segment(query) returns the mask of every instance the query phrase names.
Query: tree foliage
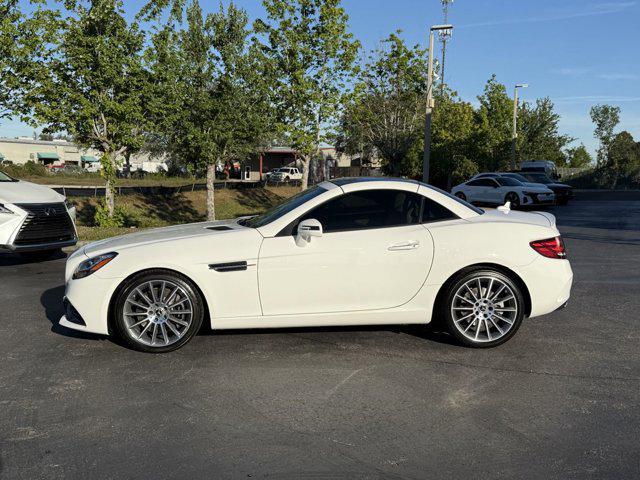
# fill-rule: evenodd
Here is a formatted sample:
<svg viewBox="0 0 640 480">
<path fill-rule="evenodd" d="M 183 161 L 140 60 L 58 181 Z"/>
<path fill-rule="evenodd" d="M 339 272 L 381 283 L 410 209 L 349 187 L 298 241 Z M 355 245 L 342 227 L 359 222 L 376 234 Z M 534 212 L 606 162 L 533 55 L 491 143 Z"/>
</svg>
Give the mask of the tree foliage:
<svg viewBox="0 0 640 480">
<path fill-rule="evenodd" d="M 195 171 L 206 169 L 208 194 L 207 209 L 209 219 L 216 219 L 213 193 L 216 165 L 228 161 L 246 158 L 267 142 L 267 133 L 271 125 L 267 85 L 260 74 L 262 69 L 255 47 L 250 46 L 247 13 L 231 2 L 226 9 L 222 4 L 216 13 L 204 16 L 197 0 L 189 5 L 186 11 L 187 27 L 178 33 L 169 28 L 161 30 L 154 38 L 154 45 L 147 54 L 159 88 L 158 97 L 163 100 L 153 108 L 164 139 L 163 143 L 172 156 Z"/>
<path fill-rule="evenodd" d="M 408 48 L 396 32 L 382 42 L 382 46 L 372 53 L 365 64 L 360 70 L 353 92 L 349 97 L 341 121 L 341 132 L 339 136 L 339 148 L 350 154 L 370 158 L 375 150 L 381 158 L 384 172 L 396 176 L 403 175 L 414 176 L 421 168 L 417 163 L 421 155 L 416 147 L 421 138 L 424 119 L 424 99 L 426 92 L 426 52 L 418 46 Z"/>
<path fill-rule="evenodd" d="M 604 164 L 607 160 L 609 147 L 613 138 L 613 131 L 619 122 L 620 108 L 608 105 L 596 105 L 591 108 L 590 113 L 591 118 L 595 126 L 594 136 L 599 142 L 599 147 L 597 153 L 597 161 L 600 166 Z"/>
<path fill-rule="evenodd" d="M 257 20 L 253 26 L 258 35 L 262 53 L 269 66 L 265 74 L 270 76 L 272 83 L 271 101 L 277 118 L 279 131 L 300 154 L 303 165 L 303 189 L 307 186 L 311 156 L 319 154 L 321 143 L 326 140 L 335 124 L 342 94 L 352 70 L 359 44 L 348 31 L 347 25 L 348 17 L 338 0 L 263 0 L 267 18 Z"/>
<path fill-rule="evenodd" d="M 117 158 L 126 153 L 128 148 L 137 148 L 141 141 L 147 119 L 144 97 L 148 80 L 147 72 L 143 68 L 141 59 L 144 37 L 137 24 L 125 21 L 121 3 L 117 0 L 91 0 L 87 1 L 70 1 L 66 4 L 69 9 L 64 19 L 51 17 L 49 26 L 55 33 L 55 46 L 51 48 L 45 66 L 34 74 L 34 88 L 30 89 L 28 99 L 36 120 L 45 127 L 44 132 L 68 132 L 80 146 L 97 149 L 101 154 L 102 171 L 107 181 L 106 196 L 106 207 L 111 217 L 114 211 L 113 188 Z"/>
</svg>

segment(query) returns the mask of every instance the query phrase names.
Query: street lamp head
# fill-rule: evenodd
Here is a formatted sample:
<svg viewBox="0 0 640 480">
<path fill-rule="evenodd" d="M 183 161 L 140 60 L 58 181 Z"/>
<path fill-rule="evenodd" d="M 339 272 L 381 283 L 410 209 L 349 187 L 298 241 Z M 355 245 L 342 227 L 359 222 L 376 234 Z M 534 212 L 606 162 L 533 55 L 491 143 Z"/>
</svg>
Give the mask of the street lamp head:
<svg viewBox="0 0 640 480">
<path fill-rule="evenodd" d="M 528 84 L 523 83 L 521 84 L 516 84 L 515 87 L 518 88 L 526 88 L 530 85 Z"/>
<path fill-rule="evenodd" d="M 430 30 L 432 31 L 445 30 L 451 30 L 453 29 L 453 25 L 449 24 L 445 24 L 441 25 L 437 25 L 431 26 Z"/>
</svg>

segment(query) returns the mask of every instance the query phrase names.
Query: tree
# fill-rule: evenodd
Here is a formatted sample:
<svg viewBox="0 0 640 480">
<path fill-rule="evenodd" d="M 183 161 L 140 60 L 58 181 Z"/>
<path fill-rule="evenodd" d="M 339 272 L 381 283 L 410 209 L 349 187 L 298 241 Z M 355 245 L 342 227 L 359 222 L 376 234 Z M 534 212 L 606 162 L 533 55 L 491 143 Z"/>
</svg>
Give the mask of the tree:
<svg viewBox="0 0 640 480">
<path fill-rule="evenodd" d="M 626 131 L 622 131 L 613 137 L 608 147 L 608 155 L 605 170 L 610 183 L 611 188 L 615 188 L 620 180 L 629 181 L 631 176 L 640 170 L 640 143 L 636 143 L 631 134 Z"/>
<path fill-rule="evenodd" d="M 442 94 L 438 95 L 434 111 L 432 129 L 432 144 L 431 183 L 451 189 L 452 184 L 468 179 L 463 174 L 474 171 L 477 173 L 477 164 L 468 158 L 473 153 L 472 144 L 473 136 L 476 130 L 473 107 L 467 102 L 461 101 L 455 92 L 445 89 Z"/>
<path fill-rule="evenodd" d="M 16 0 L 5 0 L 0 6 L 0 119 L 17 116 L 26 121 L 28 120 L 29 106 L 25 99 L 31 88 L 34 74 L 43 68 L 44 57 L 47 51 L 46 46 L 53 39 L 51 25 L 55 14 L 37 5 L 29 15 L 23 13 L 20 9 L 20 2 Z"/>
<path fill-rule="evenodd" d="M 383 170 L 393 176 L 416 176 L 421 170 L 421 156 L 426 88 L 426 52 L 418 46 L 408 47 L 396 32 L 382 42 L 382 46 L 373 52 L 359 73 L 353 93 L 349 96 L 341 120 L 338 144 L 340 149 L 350 154 L 360 154 L 363 158 L 370 157 L 374 151 L 381 157 Z"/>
<path fill-rule="evenodd" d="M 147 119 L 145 104 L 142 100 L 148 78 L 142 66 L 141 57 L 144 38 L 136 23 L 128 24 L 123 15 L 122 6 L 120 0 L 67 1 L 68 15 L 64 20 L 55 19 L 57 43 L 52 49 L 52 53 L 45 68 L 35 76 L 37 85 L 29 99 L 37 120 L 45 125 L 44 133 L 67 132 L 81 146 L 98 150 L 101 154 L 102 172 L 106 181 L 104 218 L 108 223 L 113 218 L 115 206 L 113 190 L 118 157 L 125 154 L 137 135 L 141 134 Z"/>
<path fill-rule="evenodd" d="M 263 56 L 269 61 L 271 78 L 273 82 L 272 101 L 277 115 L 280 132 L 286 136 L 294 149 L 300 153 L 303 166 L 302 189 L 308 186 L 309 166 L 312 156 L 320 156 L 320 144 L 328 137 L 331 129 L 335 126 L 341 97 L 346 81 L 351 73 L 359 44 L 347 30 L 348 16 L 340 5 L 340 0 L 263 0 L 268 16 L 255 22 L 254 28 L 260 36 Z"/>
<path fill-rule="evenodd" d="M 596 105 L 591 108 L 590 113 L 591 118 L 595 125 L 594 137 L 599 140 L 599 147 L 597 153 L 597 161 L 599 166 L 604 165 L 608 158 L 608 150 L 613 138 L 613 131 L 619 122 L 620 108 L 608 105 Z"/>
<path fill-rule="evenodd" d="M 265 84 L 260 75 L 261 69 L 255 49 L 248 45 L 247 14 L 232 3 L 225 9 L 221 4 L 219 12 L 204 17 L 199 3 L 195 0 L 186 8 L 187 28 L 177 34 L 166 28 L 155 37 L 153 51 L 149 55 L 153 63 L 153 71 L 158 74 L 159 86 L 165 94 L 164 101 L 154 109 L 162 119 L 160 129 L 166 136 L 165 143 L 172 156 L 179 159 L 193 171 L 207 169 L 207 216 L 209 220 L 215 220 L 215 205 L 214 188 L 216 165 L 249 156 L 264 142 L 271 122 Z"/>
<path fill-rule="evenodd" d="M 477 97 L 481 104 L 475 113 L 475 119 L 476 127 L 473 140 L 474 150 L 474 156 L 481 170 L 507 170 L 510 163 L 510 146 L 512 130 L 513 101 L 507 94 L 505 86 L 497 81 L 494 74 L 486 84 L 482 95 Z"/>
<path fill-rule="evenodd" d="M 566 157 L 565 164 L 567 167 L 576 168 L 585 167 L 591 164 L 593 160 L 591 156 L 584 145 L 585 144 L 581 144 L 577 147 L 567 149 L 565 155 Z"/>
<path fill-rule="evenodd" d="M 559 134 L 559 123 L 560 117 L 554 110 L 554 105 L 548 97 L 541 99 L 537 99 L 533 108 L 528 103 L 524 103 L 519 110 L 518 121 L 518 134 L 519 154 L 522 159 L 543 160 L 554 161 L 559 167 L 565 164 L 565 155 L 562 150 L 575 139 L 567 135 Z"/>
</svg>

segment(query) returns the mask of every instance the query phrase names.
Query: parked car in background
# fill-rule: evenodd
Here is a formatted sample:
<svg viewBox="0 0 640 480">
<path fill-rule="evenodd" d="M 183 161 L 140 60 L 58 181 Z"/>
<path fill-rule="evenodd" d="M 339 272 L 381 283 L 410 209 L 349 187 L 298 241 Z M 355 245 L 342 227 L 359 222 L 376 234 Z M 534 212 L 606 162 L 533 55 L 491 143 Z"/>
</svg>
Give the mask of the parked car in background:
<svg viewBox="0 0 640 480">
<path fill-rule="evenodd" d="M 520 170 L 524 172 L 532 172 L 543 173 L 553 179 L 557 179 L 560 177 L 558 173 L 557 168 L 555 163 L 550 161 L 525 161 L 521 163 Z"/>
<path fill-rule="evenodd" d="M 559 205 L 566 205 L 574 195 L 572 187 L 569 185 L 556 182 L 544 173 L 537 172 L 519 171 L 521 172 L 515 172 L 525 177 L 528 181 L 543 184 L 548 188 L 553 191 L 556 197 L 556 203 Z"/>
<path fill-rule="evenodd" d="M 475 178 L 467 182 L 457 185 L 452 188 L 452 193 L 459 198 L 473 203 L 493 205 L 500 205 L 510 202 L 512 208 L 517 208 L 521 206 L 548 205 L 552 205 L 555 201 L 555 197 L 552 191 L 545 187 L 536 187 L 526 186 L 516 179 L 498 176 L 494 173 L 491 177 Z"/>
<path fill-rule="evenodd" d="M 490 173 L 481 173 L 471 178 L 473 179 L 478 178 L 495 178 L 499 177 L 506 178 L 512 178 L 520 182 L 529 189 L 532 193 L 531 197 L 534 205 L 545 205 L 549 204 L 548 197 L 549 194 L 553 194 L 554 192 L 541 183 L 529 182 L 526 178 L 519 174 L 511 172 L 492 172 Z M 541 201 L 537 193 L 533 193 L 534 190 L 547 196 L 545 200 Z"/>
<path fill-rule="evenodd" d="M 302 172 L 298 168 L 294 167 L 282 167 L 270 172 L 270 175 L 268 175 L 268 179 L 274 181 L 279 182 L 295 180 L 302 180 Z"/>
<path fill-rule="evenodd" d="M 75 207 L 68 203 L 64 196 L 47 187 L 15 179 L 5 174 L 0 171 L 0 250 L 18 252 L 31 257 L 44 257 L 63 247 L 75 245 L 77 241 L 77 236 L 75 226 Z"/>
<path fill-rule="evenodd" d="M 553 215 L 545 212 L 527 213 L 505 209 L 484 211 L 424 183 L 409 180 L 382 178 L 344 178 L 320 183 L 257 216 L 224 221 L 197 223 L 143 231 L 88 244 L 68 257 L 65 274 L 65 313 L 59 325 L 80 331 L 119 336 L 127 346 L 146 352 L 167 352 L 184 346 L 200 329 L 203 322 L 215 329 L 407 324 L 426 324 L 440 319 L 458 342 L 471 347 L 491 347 L 504 343 L 514 335 L 525 318 L 547 314 L 563 306 L 569 299 L 573 275 Z"/>
</svg>

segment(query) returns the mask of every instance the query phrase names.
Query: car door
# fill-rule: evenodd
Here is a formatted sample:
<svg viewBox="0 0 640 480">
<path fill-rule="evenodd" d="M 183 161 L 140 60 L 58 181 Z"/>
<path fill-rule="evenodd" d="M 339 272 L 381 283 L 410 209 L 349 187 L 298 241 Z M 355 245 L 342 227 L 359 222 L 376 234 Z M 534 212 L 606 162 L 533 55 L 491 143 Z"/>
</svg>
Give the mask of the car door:
<svg viewBox="0 0 640 480">
<path fill-rule="evenodd" d="M 487 183 L 485 190 L 485 202 L 497 204 L 499 203 L 501 204 L 504 197 L 503 188 L 495 179 L 491 178 L 482 179 Z"/>
<path fill-rule="evenodd" d="M 392 308 L 406 303 L 417 293 L 426 280 L 433 256 L 433 243 L 430 233 L 419 221 L 422 197 L 413 191 L 382 189 L 350 192 L 331 199 L 301 216 L 281 235 L 264 239 L 258 259 L 258 279 L 263 315 L 304 314 L 356 311 Z M 304 243 L 296 242 L 297 222 L 313 218 L 322 224 L 323 234 Z"/>
<path fill-rule="evenodd" d="M 488 183 L 486 178 L 481 178 L 479 179 L 471 180 L 465 184 L 466 188 L 466 192 L 467 200 L 471 202 L 487 202 L 487 195 Z"/>
</svg>

